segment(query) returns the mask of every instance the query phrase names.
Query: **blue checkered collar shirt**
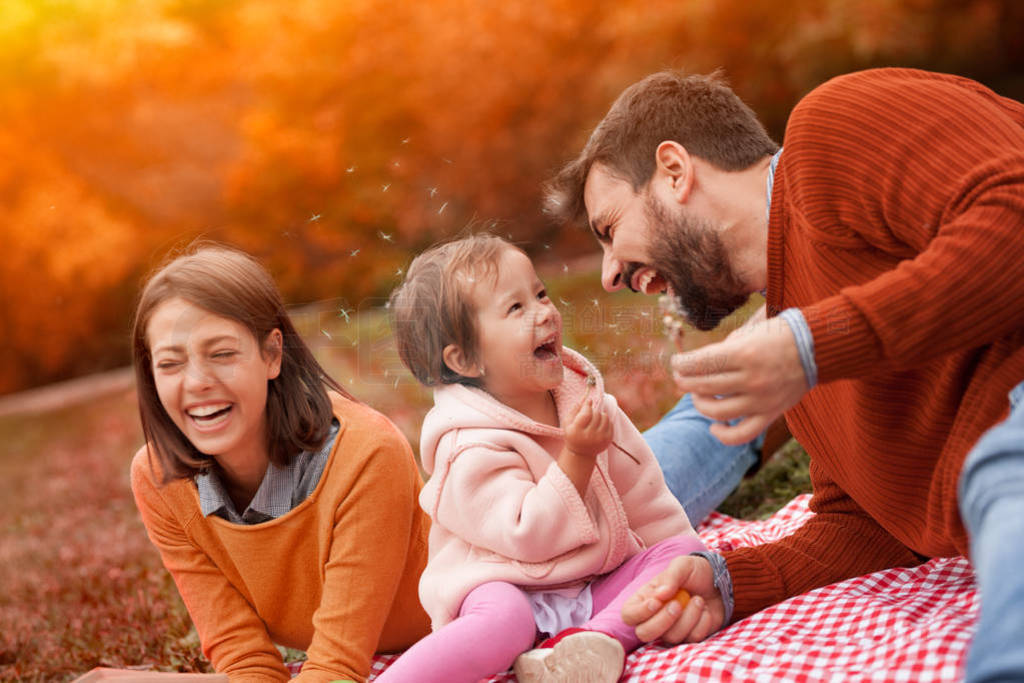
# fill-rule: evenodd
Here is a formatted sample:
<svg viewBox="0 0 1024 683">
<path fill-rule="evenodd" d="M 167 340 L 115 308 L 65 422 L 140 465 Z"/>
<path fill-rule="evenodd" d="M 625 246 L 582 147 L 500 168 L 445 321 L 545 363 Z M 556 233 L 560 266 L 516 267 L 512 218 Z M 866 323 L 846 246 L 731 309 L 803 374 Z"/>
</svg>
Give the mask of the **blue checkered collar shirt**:
<svg viewBox="0 0 1024 683">
<path fill-rule="evenodd" d="M 304 451 L 296 456 L 288 466 L 283 468 L 270 464 L 252 500 L 243 512 L 239 514 L 230 498 L 220 477 L 213 469 L 195 476 L 202 514 L 206 516 L 215 515 L 235 524 L 254 525 L 280 517 L 288 512 L 312 494 L 320 480 L 340 426 L 338 420 L 333 420 L 323 447 L 316 452 Z"/>
</svg>

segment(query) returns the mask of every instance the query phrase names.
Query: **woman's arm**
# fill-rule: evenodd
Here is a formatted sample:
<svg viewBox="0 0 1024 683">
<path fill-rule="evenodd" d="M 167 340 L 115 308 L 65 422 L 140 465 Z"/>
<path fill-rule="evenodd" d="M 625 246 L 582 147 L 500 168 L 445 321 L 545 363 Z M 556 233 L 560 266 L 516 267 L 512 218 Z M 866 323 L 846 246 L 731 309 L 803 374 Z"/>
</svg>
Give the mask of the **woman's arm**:
<svg viewBox="0 0 1024 683">
<path fill-rule="evenodd" d="M 389 422 L 385 428 L 372 431 L 372 442 L 368 437 L 363 444 L 347 442 L 339 444 L 345 463 L 335 462 L 332 467 L 344 466 L 353 472 L 351 483 L 342 494 L 335 511 L 331 547 L 326 563 L 320 570 L 324 573 L 323 595 L 313 618 L 314 633 L 301 674 L 294 680 L 303 682 L 345 679 L 364 681 L 370 672 L 372 656 L 378 645 L 410 561 L 409 552 L 420 542 L 421 524 L 426 521 L 418 507 L 417 498 L 420 481 L 414 458 L 408 444 Z M 426 636 L 426 616 L 421 618 Z M 401 615 L 411 621 L 417 615 Z"/>
<path fill-rule="evenodd" d="M 167 490 L 157 488 L 150 477 L 145 447 L 135 456 L 131 468 L 131 484 L 134 497 L 151 542 L 157 547 L 164 565 L 171 574 L 198 632 L 203 652 L 218 672 L 229 674 L 231 681 L 284 681 L 289 679 L 289 674 L 263 623 L 251 605 L 238 591 L 204 551 L 189 540 L 184 528 L 188 519 L 182 520 L 173 512 L 165 497 Z M 200 514 L 197 508 L 192 514 Z"/>
</svg>

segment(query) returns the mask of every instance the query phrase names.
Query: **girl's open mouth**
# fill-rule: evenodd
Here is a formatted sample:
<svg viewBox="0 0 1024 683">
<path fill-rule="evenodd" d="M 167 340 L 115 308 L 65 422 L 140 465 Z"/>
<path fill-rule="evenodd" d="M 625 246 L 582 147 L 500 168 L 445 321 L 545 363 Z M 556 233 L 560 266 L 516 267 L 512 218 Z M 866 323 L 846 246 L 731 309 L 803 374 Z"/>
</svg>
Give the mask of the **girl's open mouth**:
<svg viewBox="0 0 1024 683">
<path fill-rule="evenodd" d="M 534 351 L 534 356 L 538 359 L 543 361 L 554 360 L 558 358 L 558 350 L 554 339 L 537 347 Z"/>
</svg>

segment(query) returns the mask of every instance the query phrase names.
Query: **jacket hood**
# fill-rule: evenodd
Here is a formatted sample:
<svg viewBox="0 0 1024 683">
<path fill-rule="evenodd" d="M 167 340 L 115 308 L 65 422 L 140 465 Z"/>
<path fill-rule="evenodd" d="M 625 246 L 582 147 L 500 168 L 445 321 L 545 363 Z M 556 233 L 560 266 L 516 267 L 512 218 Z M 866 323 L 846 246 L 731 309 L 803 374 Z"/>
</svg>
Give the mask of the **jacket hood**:
<svg viewBox="0 0 1024 683">
<path fill-rule="evenodd" d="M 502 403 L 482 389 L 459 384 L 449 384 L 434 389 L 434 406 L 425 417 L 421 432 L 420 447 L 421 462 L 428 474 L 433 473 L 438 442 L 451 430 L 471 428 L 491 428 L 510 429 L 536 435 L 560 437 L 564 435 L 563 429 L 539 423 Z M 589 388 L 596 406 L 603 400 L 604 392 L 603 380 L 596 367 L 580 354 L 567 347 L 562 347 L 562 360 L 565 371 L 562 383 L 552 390 L 560 423 L 576 412 Z M 593 379 L 594 384 L 588 387 L 588 377 Z"/>
</svg>

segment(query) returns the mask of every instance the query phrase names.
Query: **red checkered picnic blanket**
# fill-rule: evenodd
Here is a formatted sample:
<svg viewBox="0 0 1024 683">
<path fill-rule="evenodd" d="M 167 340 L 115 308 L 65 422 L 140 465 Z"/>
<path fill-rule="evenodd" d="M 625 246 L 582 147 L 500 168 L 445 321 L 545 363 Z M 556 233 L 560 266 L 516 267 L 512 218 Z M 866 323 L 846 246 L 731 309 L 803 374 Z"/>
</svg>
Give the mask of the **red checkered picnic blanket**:
<svg viewBox="0 0 1024 683">
<path fill-rule="evenodd" d="M 648 645 L 629 655 L 623 680 L 629 683 L 679 681 L 874 681 L 909 682 L 959 680 L 964 656 L 975 627 L 978 605 L 972 571 L 965 558 L 934 559 L 918 567 L 890 569 L 840 582 L 793 598 L 736 623 L 702 643 L 669 648 Z M 774 541 L 791 533 L 813 514 L 807 508 L 809 495 L 802 495 L 765 521 L 740 521 L 715 512 L 697 530 L 710 549 L 723 550 Z M 372 679 L 395 659 L 394 654 L 374 657 Z M 488 679 L 494 683 L 515 681 L 511 672 Z"/>
</svg>

